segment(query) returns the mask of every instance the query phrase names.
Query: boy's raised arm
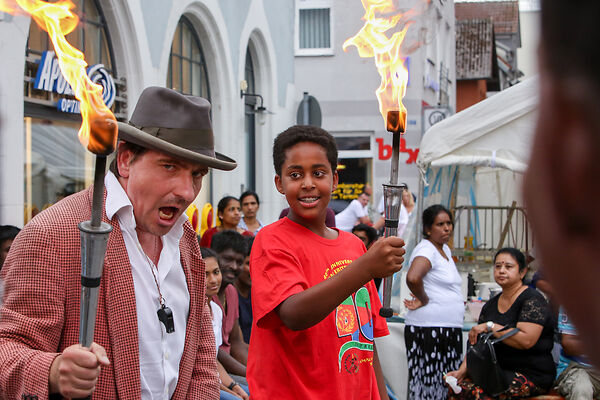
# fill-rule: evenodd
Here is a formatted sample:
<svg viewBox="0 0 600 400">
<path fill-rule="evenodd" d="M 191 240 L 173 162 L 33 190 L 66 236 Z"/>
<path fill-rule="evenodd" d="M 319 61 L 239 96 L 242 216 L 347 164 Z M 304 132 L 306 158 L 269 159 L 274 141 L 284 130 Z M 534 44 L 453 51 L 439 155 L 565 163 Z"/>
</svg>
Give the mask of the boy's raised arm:
<svg viewBox="0 0 600 400">
<path fill-rule="evenodd" d="M 285 326 L 293 330 L 301 330 L 309 328 L 318 323 L 333 311 L 345 299 L 366 283 L 375 278 L 383 278 L 399 271 L 402 267 L 405 252 L 403 239 L 397 237 L 381 238 L 364 254 L 339 273 L 328 279 L 299 293 L 292 295 L 277 306 L 276 312 Z"/>
</svg>

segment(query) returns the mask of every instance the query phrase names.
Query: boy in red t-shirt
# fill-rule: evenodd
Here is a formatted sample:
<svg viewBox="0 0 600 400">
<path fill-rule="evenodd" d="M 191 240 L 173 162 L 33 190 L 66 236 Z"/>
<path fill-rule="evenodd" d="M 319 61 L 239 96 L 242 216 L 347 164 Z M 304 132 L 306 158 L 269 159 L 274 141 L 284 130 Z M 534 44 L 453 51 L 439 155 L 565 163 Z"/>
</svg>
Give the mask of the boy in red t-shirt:
<svg viewBox="0 0 600 400">
<path fill-rule="evenodd" d="M 388 334 L 386 321 L 379 316 L 380 303 L 372 279 L 390 275 L 400 270 L 404 252 L 402 239 L 394 237 L 378 240 L 366 254 L 362 241 L 350 233 L 328 228 L 325 224 L 326 211 L 332 192 L 337 186 L 337 149 L 333 137 L 322 129 L 308 126 L 293 126 L 275 138 L 273 150 L 276 188 L 285 196 L 290 208 L 288 216 L 262 229 L 256 236 L 251 255 L 252 304 L 254 318 L 250 343 L 247 377 L 253 399 L 388 399 L 373 339 Z"/>
</svg>

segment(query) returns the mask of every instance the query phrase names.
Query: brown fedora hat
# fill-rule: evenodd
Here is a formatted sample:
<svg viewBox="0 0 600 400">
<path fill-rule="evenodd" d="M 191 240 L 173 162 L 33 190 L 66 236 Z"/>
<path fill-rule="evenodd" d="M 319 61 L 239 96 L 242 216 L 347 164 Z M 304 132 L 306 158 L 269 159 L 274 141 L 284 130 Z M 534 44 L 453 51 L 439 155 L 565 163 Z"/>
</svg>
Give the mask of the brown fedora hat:
<svg viewBox="0 0 600 400">
<path fill-rule="evenodd" d="M 184 95 L 174 90 L 160 87 L 147 87 L 141 94 L 129 123 L 118 122 L 119 139 L 139 145 L 143 147 L 163 152 L 178 158 L 200 163 L 210 167 L 222 170 L 232 170 L 237 166 L 236 162 L 230 158 L 214 151 L 214 138 L 209 115 L 210 103 L 202 97 Z"/>
</svg>

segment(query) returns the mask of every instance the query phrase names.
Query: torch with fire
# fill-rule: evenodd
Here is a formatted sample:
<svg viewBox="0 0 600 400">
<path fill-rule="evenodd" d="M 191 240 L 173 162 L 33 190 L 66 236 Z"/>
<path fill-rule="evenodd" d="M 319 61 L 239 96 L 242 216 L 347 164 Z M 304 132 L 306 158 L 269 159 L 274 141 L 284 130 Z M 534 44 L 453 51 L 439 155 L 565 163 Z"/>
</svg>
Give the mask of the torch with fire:
<svg viewBox="0 0 600 400">
<path fill-rule="evenodd" d="M 405 185 L 398 184 L 398 171 L 400 144 L 400 135 L 405 133 L 407 112 L 402 102 L 408 81 L 408 71 L 405 65 L 406 56 L 402 52 L 402 44 L 413 19 L 419 12 L 420 7 L 424 4 L 428 4 L 430 0 L 423 0 L 407 12 L 400 13 L 392 0 L 361 0 L 365 11 L 363 18 L 365 24 L 357 34 L 344 42 L 343 47 L 344 51 L 353 44 L 358 50 L 359 56 L 365 58 L 375 58 L 376 67 L 381 77 L 381 83 L 376 92 L 379 103 L 379 108 L 387 131 L 393 134 L 390 182 L 383 185 L 385 220 L 384 237 L 397 236 L 397 231 L 402 191 L 407 189 Z M 383 283 L 383 306 L 380 311 L 380 315 L 387 318 L 392 317 L 393 312 L 390 306 L 393 276 L 388 276 Z M 400 29 L 388 36 L 389 32 L 396 30 L 399 25 Z"/>
<path fill-rule="evenodd" d="M 82 123 L 78 135 L 83 146 L 96 155 L 93 189 L 91 219 L 80 223 L 78 227 L 80 231 L 81 241 L 82 286 L 80 312 L 80 323 L 79 342 L 86 347 L 90 347 L 93 339 L 100 281 L 109 233 L 113 228 L 101 220 L 104 195 L 104 178 L 106 167 L 107 156 L 114 151 L 117 140 L 117 125 L 115 117 L 102 100 L 102 86 L 92 82 L 86 74 L 87 65 L 83 53 L 67 42 L 65 36 L 75 29 L 80 19 L 72 11 L 75 5 L 67 0 L 50 3 L 38 0 L 0 0 L 0 11 L 15 13 L 27 12 L 41 28 L 48 33 L 56 53 L 61 71 L 81 104 Z"/>
</svg>

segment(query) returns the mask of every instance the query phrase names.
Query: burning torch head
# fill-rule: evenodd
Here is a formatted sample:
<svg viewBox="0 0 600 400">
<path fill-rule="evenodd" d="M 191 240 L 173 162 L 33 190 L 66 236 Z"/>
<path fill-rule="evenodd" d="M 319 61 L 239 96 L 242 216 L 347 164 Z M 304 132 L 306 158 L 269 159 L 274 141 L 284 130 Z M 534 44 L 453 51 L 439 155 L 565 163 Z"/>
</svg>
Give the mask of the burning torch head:
<svg viewBox="0 0 600 400">
<path fill-rule="evenodd" d="M 406 124 L 406 115 L 407 117 L 406 109 L 402 109 L 404 110 L 398 111 L 399 110 L 388 111 L 387 115 L 386 122 L 387 127 L 386 128 L 388 132 L 395 133 L 404 133 Z"/>
<path fill-rule="evenodd" d="M 87 147 L 88 150 L 93 153 L 99 155 L 106 156 L 113 152 L 116 146 L 118 129 L 117 128 L 117 123 L 113 115 L 97 114 L 90 119 L 90 135 Z"/>
<path fill-rule="evenodd" d="M 118 122 L 119 132 L 119 139 L 139 145 L 143 147 L 163 152 L 178 158 L 198 163 L 221 170 L 233 170 L 237 164 L 233 159 L 214 151 L 214 139 L 210 119 L 210 103 L 205 99 L 200 97 L 184 95 L 174 90 L 158 87 L 147 87 L 142 93 L 130 120 L 129 124 Z"/>
</svg>

